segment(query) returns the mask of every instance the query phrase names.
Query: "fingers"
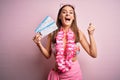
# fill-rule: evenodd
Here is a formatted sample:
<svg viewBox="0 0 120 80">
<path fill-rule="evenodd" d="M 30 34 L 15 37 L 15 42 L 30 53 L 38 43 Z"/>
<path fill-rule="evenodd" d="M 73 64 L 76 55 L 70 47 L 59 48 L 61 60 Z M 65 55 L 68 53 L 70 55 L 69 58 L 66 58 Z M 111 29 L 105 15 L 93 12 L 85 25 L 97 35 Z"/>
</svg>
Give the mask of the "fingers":
<svg viewBox="0 0 120 80">
<path fill-rule="evenodd" d="M 94 27 L 92 23 L 89 23 L 89 25 L 88 30 L 93 31 L 91 30 L 95 30 L 95 25 Z"/>
<path fill-rule="evenodd" d="M 33 40 L 36 44 L 40 43 L 41 39 L 41 35 L 38 33 L 33 37 Z"/>
<path fill-rule="evenodd" d="M 95 27 L 91 24 L 93 23 L 89 23 L 88 32 L 89 34 L 93 34 L 93 33 L 95 29 Z"/>
</svg>

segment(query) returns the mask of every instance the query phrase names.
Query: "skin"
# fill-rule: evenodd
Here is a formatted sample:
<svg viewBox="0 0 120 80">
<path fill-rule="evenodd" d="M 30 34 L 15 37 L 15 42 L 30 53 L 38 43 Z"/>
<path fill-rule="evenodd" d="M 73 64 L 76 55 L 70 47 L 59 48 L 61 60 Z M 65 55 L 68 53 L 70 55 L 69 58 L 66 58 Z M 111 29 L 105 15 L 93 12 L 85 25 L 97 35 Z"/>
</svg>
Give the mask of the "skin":
<svg viewBox="0 0 120 80">
<path fill-rule="evenodd" d="M 89 55 L 94 58 L 98 57 L 97 56 L 97 50 L 95 41 L 93 36 L 95 29 L 95 27 L 90 23 L 87 30 L 88 30 L 89 42 L 90 42 L 89 44 L 84 34 L 80 29 L 79 32 L 80 41 L 79 41 L 83 48 L 88 54 Z M 63 8 L 59 17 L 59 20 L 60 18 L 62 22 L 62 26 L 65 32 L 69 29 L 71 25 L 73 20 L 74 20 L 74 16 L 73 9 L 69 6 L 67 6 Z M 33 40 L 37 45 L 39 48 L 41 52 L 47 59 L 50 58 L 51 54 L 51 42 L 52 44 L 51 38 L 52 38 L 50 33 L 47 38 L 47 42 L 46 47 L 43 46 L 41 42 L 41 35 L 40 34 L 36 34 L 33 39 Z M 65 37 L 63 40 L 65 45 L 66 39 Z M 73 60 L 74 61 L 78 58 L 74 57 Z M 68 19 L 70 20 L 65 20 Z"/>
</svg>

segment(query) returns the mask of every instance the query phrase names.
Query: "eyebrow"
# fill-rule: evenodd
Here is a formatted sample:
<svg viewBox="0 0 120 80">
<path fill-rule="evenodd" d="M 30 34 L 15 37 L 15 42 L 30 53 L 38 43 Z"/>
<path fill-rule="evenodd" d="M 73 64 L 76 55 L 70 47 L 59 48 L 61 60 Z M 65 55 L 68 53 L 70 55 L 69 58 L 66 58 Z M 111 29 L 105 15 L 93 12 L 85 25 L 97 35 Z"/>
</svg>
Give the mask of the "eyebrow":
<svg viewBox="0 0 120 80">
<path fill-rule="evenodd" d="M 62 11 L 67 11 L 66 9 L 62 9 Z M 74 13 L 74 10 L 69 10 L 69 11 L 73 11 Z"/>
</svg>

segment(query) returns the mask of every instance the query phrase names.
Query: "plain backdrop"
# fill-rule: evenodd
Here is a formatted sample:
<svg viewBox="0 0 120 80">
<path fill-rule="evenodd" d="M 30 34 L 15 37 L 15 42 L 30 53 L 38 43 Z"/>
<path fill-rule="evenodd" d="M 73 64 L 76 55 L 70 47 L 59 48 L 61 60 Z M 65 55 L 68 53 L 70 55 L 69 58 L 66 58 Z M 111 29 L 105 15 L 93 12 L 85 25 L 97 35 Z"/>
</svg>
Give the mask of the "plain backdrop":
<svg viewBox="0 0 120 80">
<path fill-rule="evenodd" d="M 34 42 L 33 43 L 32 39 L 35 34 L 34 29 L 38 26 L 42 19 L 46 17 L 46 16 L 50 16 L 55 20 L 56 20 L 57 14 L 60 7 L 64 4 L 71 4 L 75 7 L 77 16 L 77 23 L 79 28 L 83 31 L 87 38 L 89 40 L 87 32 L 88 25 L 91 21 L 96 28 L 94 35 L 96 42 L 97 46 L 98 56 L 97 58 L 92 58 L 84 51 L 82 47 L 81 46 L 81 51 L 79 55 L 78 54 L 78 59 L 80 64 L 83 76 L 83 80 L 120 80 L 120 41 L 120 31 L 119 33 L 120 27 L 120 0 L 67 0 L 0 0 L 0 80 L 46 80 L 49 72 L 54 65 L 54 59 L 53 55 L 49 60 L 45 59 Z M 45 37 L 42 41 L 42 42 L 44 46 L 46 42 L 46 38 Z"/>
</svg>

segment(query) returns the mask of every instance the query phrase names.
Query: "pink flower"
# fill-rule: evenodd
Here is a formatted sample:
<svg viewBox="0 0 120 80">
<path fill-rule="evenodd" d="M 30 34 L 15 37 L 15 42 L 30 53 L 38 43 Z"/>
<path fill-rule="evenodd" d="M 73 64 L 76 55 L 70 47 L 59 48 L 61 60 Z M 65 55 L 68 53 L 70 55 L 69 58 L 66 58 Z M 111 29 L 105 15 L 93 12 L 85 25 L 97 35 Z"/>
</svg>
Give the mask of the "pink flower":
<svg viewBox="0 0 120 80">
<path fill-rule="evenodd" d="M 66 45 L 65 49 L 64 46 L 63 42 L 64 44 L 63 39 L 65 34 L 62 28 L 61 28 L 56 37 L 56 52 L 57 50 L 56 55 L 56 62 L 58 66 L 59 71 L 61 72 L 65 72 L 70 70 L 71 69 L 72 61 L 73 56 L 74 58 L 75 52 L 75 41 L 74 32 L 73 34 L 72 30 L 69 29 L 66 35 L 66 40 L 67 42 Z"/>
</svg>

